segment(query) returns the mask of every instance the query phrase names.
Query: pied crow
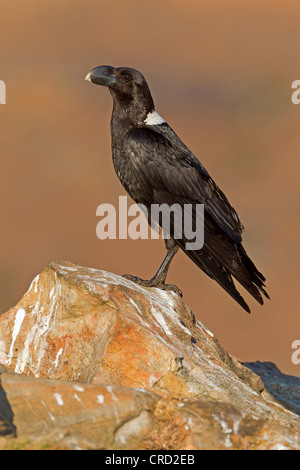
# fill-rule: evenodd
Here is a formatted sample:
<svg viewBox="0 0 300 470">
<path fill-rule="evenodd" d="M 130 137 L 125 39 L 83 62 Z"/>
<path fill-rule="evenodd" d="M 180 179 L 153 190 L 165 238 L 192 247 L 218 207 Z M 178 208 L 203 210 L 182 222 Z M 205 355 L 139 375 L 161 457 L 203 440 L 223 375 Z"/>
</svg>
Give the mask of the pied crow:
<svg viewBox="0 0 300 470">
<path fill-rule="evenodd" d="M 96 67 L 85 77 L 92 83 L 108 87 L 113 99 L 113 109 L 111 121 L 111 137 L 113 162 L 115 170 L 126 191 L 136 203 L 145 205 L 151 214 L 151 204 L 178 204 L 183 207 L 186 203 L 193 207 L 197 204 L 204 204 L 204 244 L 201 250 L 186 250 L 184 235 L 181 239 L 170 238 L 165 240 L 167 254 L 162 264 L 153 278 L 147 281 L 130 275 L 124 276 L 143 286 L 175 290 L 178 294 L 182 294 L 176 286 L 165 283 L 170 263 L 180 247 L 197 266 L 213 279 L 250 314 L 250 308 L 235 287 L 233 277 L 261 304 L 263 304 L 262 294 L 269 298 L 264 288 L 265 277 L 261 274 L 248 256 L 242 244 L 242 236 L 243 226 L 236 212 L 204 167 L 168 124 L 155 110 L 153 99 L 144 76 L 137 70 L 126 67 L 114 67 L 105 65 Z"/>
</svg>

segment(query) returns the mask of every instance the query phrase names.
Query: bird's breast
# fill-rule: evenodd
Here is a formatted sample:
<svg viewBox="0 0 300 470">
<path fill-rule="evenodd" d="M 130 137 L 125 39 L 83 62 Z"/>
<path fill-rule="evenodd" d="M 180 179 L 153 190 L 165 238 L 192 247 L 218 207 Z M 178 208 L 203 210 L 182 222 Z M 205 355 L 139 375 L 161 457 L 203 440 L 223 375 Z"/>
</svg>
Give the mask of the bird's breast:
<svg viewBox="0 0 300 470">
<path fill-rule="evenodd" d="M 142 196 L 140 184 L 135 171 L 134 166 L 130 160 L 121 150 L 117 148 L 113 148 L 112 153 L 114 169 L 121 183 L 126 191 L 133 200 L 137 202 L 142 202 Z"/>
</svg>

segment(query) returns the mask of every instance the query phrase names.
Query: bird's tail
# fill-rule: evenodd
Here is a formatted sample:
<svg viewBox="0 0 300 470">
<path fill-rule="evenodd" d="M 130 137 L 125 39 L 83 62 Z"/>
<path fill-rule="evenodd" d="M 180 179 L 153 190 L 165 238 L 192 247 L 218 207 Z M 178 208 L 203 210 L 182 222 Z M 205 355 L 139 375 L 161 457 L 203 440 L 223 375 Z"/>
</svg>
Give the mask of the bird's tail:
<svg viewBox="0 0 300 470">
<path fill-rule="evenodd" d="M 237 244 L 238 255 L 236 260 L 237 262 L 233 270 L 228 263 L 220 263 L 206 252 L 205 247 L 201 250 L 190 251 L 184 249 L 184 246 L 181 247 L 193 262 L 209 276 L 215 280 L 246 312 L 251 313 L 250 308 L 236 288 L 232 278 L 233 276 L 262 306 L 263 302 L 262 293 L 266 298 L 270 298 L 265 289 L 265 278 L 257 269 L 249 257 L 241 244 Z"/>
<path fill-rule="evenodd" d="M 202 250 L 192 251 L 184 250 L 183 246 L 182 248 L 192 261 L 210 277 L 216 281 L 247 313 L 251 313 L 250 308 L 241 295 L 237 290 L 235 286 L 231 276 L 224 267 L 217 264 L 215 260 L 211 257 L 205 256 Z"/>
</svg>

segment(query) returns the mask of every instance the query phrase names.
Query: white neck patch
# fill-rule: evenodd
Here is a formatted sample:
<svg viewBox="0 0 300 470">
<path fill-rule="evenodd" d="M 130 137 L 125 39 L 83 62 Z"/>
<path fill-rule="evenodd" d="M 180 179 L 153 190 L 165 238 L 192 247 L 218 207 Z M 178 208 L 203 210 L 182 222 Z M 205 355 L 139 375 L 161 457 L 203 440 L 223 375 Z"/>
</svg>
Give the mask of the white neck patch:
<svg viewBox="0 0 300 470">
<path fill-rule="evenodd" d="M 145 120 L 144 119 L 145 124 L 150 125 L 158 125 L 162 124 L 166 122 L 156 111 L 151 111 L 153 112 L 149 112 Z"/>
</svg>

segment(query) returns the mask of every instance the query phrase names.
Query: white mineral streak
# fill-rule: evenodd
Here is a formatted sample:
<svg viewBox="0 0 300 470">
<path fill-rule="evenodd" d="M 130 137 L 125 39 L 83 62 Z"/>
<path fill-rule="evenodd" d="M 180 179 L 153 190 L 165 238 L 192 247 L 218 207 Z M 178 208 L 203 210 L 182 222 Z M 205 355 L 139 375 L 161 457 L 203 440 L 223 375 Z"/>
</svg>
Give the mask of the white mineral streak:
<svg viewBox="0 0 300 470">
<path fill-rule="evenodd" d="M 113 387 L 111 386 L 107 386 L 107 391 L 111 394 L 112 400 L 117 402 L 118 400 L 118 399 L 115 394 L 113 390 Z"/>
<path fill-rule="evenodd" d="M 31 314 L 34 318 L 34 324 L 30 331 L 29 332 L 26 338 L 23 350 L 21 352 L 18 357 L 15 369 L 16 374 L 17 373 L 23 373 L 25 369 L 28 360 L 29 362 L 30 360 L 30 345 L 32 342 L 39 324 L 35 318 L 43 307 L 41 309 L 40 305 L 41 297 L 41 291 L 39 294 L 38 300 L 34 306 L 33 310 L 32 310 Z"/>
<path fill-rule="evenodd" d="M 0 340 L 0 364 L 6 364 L 7 362 L 6 346 L 4 341 Z"/>
<path fill-rule="evenodd" d="M 63 348 L 60 348 L 60 349 L 57 353 L 54 363 L 54 367 L 57 368 L 59 360 L 59 358 L 62 354 L 63 350 Z"/>
<path fill-rule="evenodd" d="M 50 417 L 51 421 L 55 421 L 55 417 L 53 415 L 48 409 L 47 405 L 42 399 L 41 401 L 42 405 L 47 409 L 48 415 Z"/>
<path fill-rule="evenodd" d="M 75 393 L 73 396 L 78 402 L 82 403 L 82 401 L 79 396 Z"/>
<path fill-rule="evenodd" d="M 34 373 L 35 377 L 39 377 L 39 369 L 44 355 L 48 345 L 47 340 L 50 325 L 55 323 L 57 313 L 59 304 L 59 300 L 61 296 L 61 285 L 56 273 L 55 274 L 55 284 L 49 294 L 50 305 L 49 306 L 49 310 L 45 311 L 45 307 L 41 305 L 41 296 L 42 292 L 40 289 L 38 299 L 32 310 L 31 315 L 33 318 L 33 325 L 26 337 L 24 347 L 19 354 L 16 365 L 15 372 L 19 373 L 23 373 L 27 365 L 28 368 Z M 54 363 L 54 367 L 58 365 L 58 360 L 63 351 L 62 350 L 57 353 Z M 32 346 L 37 353 L 37 361 L 32 357 L 33 355 L 31 350 Z M 32 285 L 37 286 L 37 280 L 35 284 Z"/>
<path fill-rule="evenodd" d="M 39 378 L 39 370 L 41 362 L 46 351 L 48 345 L 47 338 L 49 331 L 50 321 L 54 324 L 56 320 L 56 316 L 59 304 L 59 300 L 61 296 L 61 286 L 60 282 L 55 272 L 55 287 L 51 291 L 49 296 L 50 298 L 50 302 L 49 313 L 45 317 L 41 319 L 42 323 L 37 331 L 37 333 L 34 341 L 36 349 L 39 349 L 38 359 L 36 369 L 35 376 Z"/>
<path fill-rule="evenodd" d="M 25 295 L 29 293 L 32 289 L 34 286 L 34 292 L 37 293 L 38 291 L 38 284 L 40 275 L 37 275 L 33 280 L 30 285 L 30 286 Z"/>
<path fill-rule="evenodd" d="M 151 312 L 160 326 L 167 336 L 171 336 L 172 334 L 171 330 L 170 330 L 162 313 L 159 309 L 155 308 L 152 304 L 151 308 Z"/>
<path fill-rule="evenodd" d="M 103 404 L 104 402 L 104 396 L 100 394 L 98 395 L 97 396 L 97 403 L 99 404 Z"/>
<path fill-rule="evenodd" d="M 220 424 L 222 431 L 224 435 L 224 443 L 225 447 L 229 449 L 230 448 L 232 447 L 231 436 L 231 435 L 233 431 L 231 427 L 230 427 L 225 419 L 223 419 L 219 416 L 213 413 L 212 414 L 213 418 Z"/>
<path fill-rule="evenodd" d="M 10 365 L 12 360 L 13 354 L 14 345 L 17 337 L 20 331 L 26 313 L 24 309 L 20 308 L 16 313 L 14 322 L 14 326 L 12 336 L 12 340 L 8 357 L 7 361 L 7 365 Z"/>
<path fill-rule="evenodd" d="M 114 402 L 118 402 L 118 399 L 113 390 L 113 387 L 111 386 L 107 386 L 107 390 L 111 395 L 112 399 Z M 118 410 L 116 405 L 114 403 L 113 405 L 114 412 L 116 419 L 116 420 L 119 425 L 120 421 Z M 99 398 L 99 395 L 98 396 Z"/>
<path fill-rule="evenodd" d="M 205 327 L 201 321 L 197 320 L 197 326 L 198 326 L 204 330 L 208 334 L 212 337 L 214 337 L 214 335 L 209 329 Z"/>
<path fill-rule="evenodd" d="M 54 396 L 56 401 L 59 406 L 63 406 L 64 404 L 62 397 L 62 395 L 58 393 L 54 393 Z"/>
</svg>

